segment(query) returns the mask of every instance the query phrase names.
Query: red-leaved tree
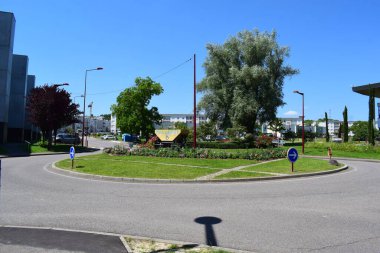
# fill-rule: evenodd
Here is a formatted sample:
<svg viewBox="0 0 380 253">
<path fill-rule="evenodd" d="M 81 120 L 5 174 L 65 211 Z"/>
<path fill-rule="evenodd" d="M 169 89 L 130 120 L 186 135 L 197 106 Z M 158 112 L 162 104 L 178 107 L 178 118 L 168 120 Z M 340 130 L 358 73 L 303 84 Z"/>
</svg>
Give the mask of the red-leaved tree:
<svg viewBox="0 0 380 253">
<path fill-rule="evenodd" d="M 67 125 L 78 122 L 76 118 L 79 113 L 77 104 L 72 103 L 70 95 L 66 90 L 58 88 L 58 85 L 54 85 L 50 86 L 46 84 L 40 87 L 33 88 L 30 92 L 27 98 L 26 108 L 29 113 L 29 121 L 40 128 L 43 134 L 43 138 L 48 140 L 48 147 L 51 147 L 52 143 L 52 132 L 56 135 L 58 129 Z"/>
</svg>

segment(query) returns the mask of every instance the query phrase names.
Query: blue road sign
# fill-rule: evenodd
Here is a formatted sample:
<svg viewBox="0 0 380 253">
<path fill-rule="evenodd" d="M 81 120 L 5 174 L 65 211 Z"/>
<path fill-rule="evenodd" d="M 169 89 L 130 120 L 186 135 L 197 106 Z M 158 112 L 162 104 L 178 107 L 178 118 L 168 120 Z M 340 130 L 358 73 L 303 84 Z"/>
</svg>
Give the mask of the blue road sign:
<svg viewBox="0 0 380 253">
<path fill-rule="evenodd" d="M 72 145 L 70 148 L 70 159 L 73 160 L 75 156 L 75 149 Z"/>
<path fill-rule="evenodd" d="M 289 161 L 293 163 L 297 161 L 298 157 L 298 153 L 296 149 L 294 148 L 289 148 L 287 152 L 287 157 Z"/>
</svg>

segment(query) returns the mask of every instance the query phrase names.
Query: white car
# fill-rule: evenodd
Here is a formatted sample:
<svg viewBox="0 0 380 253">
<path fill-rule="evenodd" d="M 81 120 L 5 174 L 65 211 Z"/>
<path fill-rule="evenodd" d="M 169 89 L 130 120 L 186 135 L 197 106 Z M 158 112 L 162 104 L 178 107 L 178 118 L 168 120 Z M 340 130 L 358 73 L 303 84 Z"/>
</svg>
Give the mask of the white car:
<svg viewBox="0 0 380 253">
<path fill-rule="evenodd" d="M 103 135 L 101 138 L 101 139 L 106 140 L 117 140 L 117 138 L 113 135 Z"/>
</svg>

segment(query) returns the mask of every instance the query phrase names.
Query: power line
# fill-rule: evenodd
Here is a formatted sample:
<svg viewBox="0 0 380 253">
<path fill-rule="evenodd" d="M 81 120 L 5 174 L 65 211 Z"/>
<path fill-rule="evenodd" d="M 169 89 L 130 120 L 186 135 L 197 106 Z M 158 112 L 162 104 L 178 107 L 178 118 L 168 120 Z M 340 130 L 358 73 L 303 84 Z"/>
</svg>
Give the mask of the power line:
<svg viewBox="0 0 380 253">
<path fill-rule="evenodd" d="M 154 77 L 153 79 L 157 79 L 177 69 L 184 65 L 188 62 L 192 60 L 194 58 L 192 57 L 187 60 L 164 72 Z M 119 90 L 109 91 L 97 93 L 87 94 L 88 95 L 101 95 L 115 93 L 120 92 L 125 90 L 126 89 L 121 89 Z"/>
<path fill-rule="evenodd" d="M 182 66 L 188 62 L 192 60 L 192 56 L 191 58 L 178 65 L 167 71 L 153 78 L 153 79 L 157 79 L 177 69 Z"/>
</svg>

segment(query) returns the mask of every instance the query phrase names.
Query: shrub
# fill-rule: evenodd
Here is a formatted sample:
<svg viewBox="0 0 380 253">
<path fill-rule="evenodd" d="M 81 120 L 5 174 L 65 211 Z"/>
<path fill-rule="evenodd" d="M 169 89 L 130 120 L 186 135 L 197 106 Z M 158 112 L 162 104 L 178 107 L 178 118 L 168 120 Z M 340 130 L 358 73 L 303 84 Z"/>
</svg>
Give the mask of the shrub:
<svg viewBox="0 0 380 253">
<path fill-rule="evenodd" d="M 219 159 L 238 159 L 261 160 L 266 160 L 282 158 L 286 157 L 286 151 L 282 149 L 272 148 L 274 149 L 258 149 L 239 151 L 229 152 L 225 150 L 212 150 L 200 148 L 195 149 L 187 148 L 164 148 L 154 149 L 144 148 L 132 149 L 126 148 L 122 146 L 115 146 L 110 153 L 120 155 L 131 155 L 142 156 L 182 158 Z"/>
<path fill-rule="evenodd" d="M 259 148 L 266 148 L 271 146 L 272 145 L 273 137 L 271 137 L 264 135 L 262 135 L 258 137 L 256 141 L 256 147 Z"/>
</svg>

